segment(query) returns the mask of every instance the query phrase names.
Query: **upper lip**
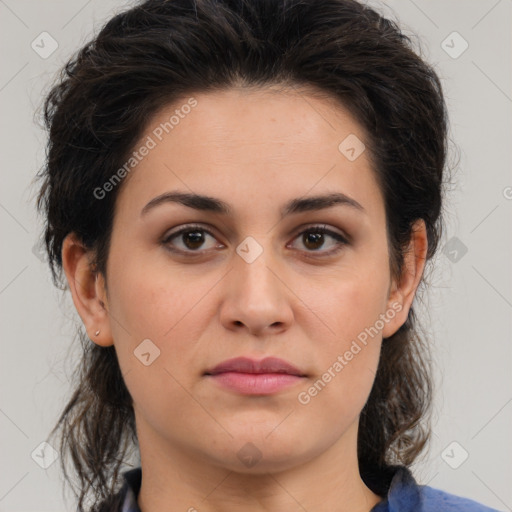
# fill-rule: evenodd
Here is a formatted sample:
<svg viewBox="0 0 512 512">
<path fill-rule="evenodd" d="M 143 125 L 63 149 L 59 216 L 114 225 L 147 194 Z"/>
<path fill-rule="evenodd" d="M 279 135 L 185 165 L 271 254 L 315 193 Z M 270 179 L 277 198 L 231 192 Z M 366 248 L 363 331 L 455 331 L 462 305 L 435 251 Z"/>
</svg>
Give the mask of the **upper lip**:
<svg viewBox="0 0 512 512">
<path fill-rule="evenodd" d="M 260 374 L 267 373 L 283 373 L 292 375 L 305 376 L 300 370 L 291 364 L 281 359 L 274 357 L 267 357 L 259 361 L 245 357 L 236 357 L 222 362 L 204 373 L 207 375 L 214 375 L 219 373 L 232 372 Z"/>
</svg>

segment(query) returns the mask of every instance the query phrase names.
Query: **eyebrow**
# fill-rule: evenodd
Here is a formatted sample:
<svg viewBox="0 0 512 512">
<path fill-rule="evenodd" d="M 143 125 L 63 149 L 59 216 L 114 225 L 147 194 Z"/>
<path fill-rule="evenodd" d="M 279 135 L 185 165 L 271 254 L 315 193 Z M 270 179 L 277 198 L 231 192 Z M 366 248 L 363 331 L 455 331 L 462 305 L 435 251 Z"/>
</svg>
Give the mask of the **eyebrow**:
<svg viewBox="0 0 512 512">
<path fill-rule="evenodd" d="M 160 195 L 149 201 L 143 208 L 141 212 L 141 217 L 149 211 L 162 204 L 167 203 L 177 203 L 200 211 L 204 211 L 228 215 L 233 211 L 229 204 L 219 199 L 194 193 L 168 192 Z M 281 218 L 291 214 L 295 214 L 308 211 L 314 211 L 328 208 L 337 205 L 344 205 L 366 214 L 364 207 L 354 199 L 340 192 L 323 195 L 320 195 L 294 199 L 285 204 L 281 211 Z"/>
</svg>

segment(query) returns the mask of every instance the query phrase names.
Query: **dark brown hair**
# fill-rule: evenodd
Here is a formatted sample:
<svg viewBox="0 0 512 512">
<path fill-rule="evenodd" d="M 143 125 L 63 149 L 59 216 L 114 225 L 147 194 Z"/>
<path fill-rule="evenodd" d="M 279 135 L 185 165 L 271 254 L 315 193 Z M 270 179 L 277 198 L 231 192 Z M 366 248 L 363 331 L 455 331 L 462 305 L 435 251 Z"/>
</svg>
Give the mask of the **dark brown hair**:
<svg viewBox="0 0 512 512">
<path fill-rule="evenodd" d="M 261 87 L 279 85 L 314 88 L 344 104 L 365 130 L 377 180 L 384 194 L 391 275 L 399 277 L 414 220 L 425 220 L 428 238 L 428 260 L 434 256 L 442 230 L 442 204 L 447 134 L 446 109 L 439 80 L 433 69 L 414 51 L 411 39 L 403 34 L 397 24 L 354 0 L 149 0 L 112 17 L 96 36 L 70 59 L 44 102 L 44 119 L 49 135 L 46 163 L 38 175 L 42 181 L 37 205 L 46 218 L 44 238 L 55 285 L 63 282 L 61 252 L 64 238 L 73 231 L 94 254 L 97 271 L 105 275 L 115 202 L 120 185 L 100 200 L 92 192 L 103 185 L 123 164 L 154 114 L 162 107 L 186 95 L 229 88 L 234 85 Z M 61 430 L 61 465 L 69 481 L 63 457 L 68 451 L 80 482 L 78 492 L 80 512 L 87 494 L 92 490 L 93 508 L 112 495 L 120 483 L 120 468 L 130 447 L 138 447 L 131 396 L 124 384 L 114 347 L 98 347 L 78 328 L 84 354 L 76 373 L 76 389 L 51 434 Z M 360 418 L 358 448 L 361 477 L 375 491 L 392 464 L 411 465 L 429 440 L 432 382 L 426 335 L 420 334 L 413 307 L 406 322 L 394 335 L 384 340 L 375 383 Z"/>
</svg>

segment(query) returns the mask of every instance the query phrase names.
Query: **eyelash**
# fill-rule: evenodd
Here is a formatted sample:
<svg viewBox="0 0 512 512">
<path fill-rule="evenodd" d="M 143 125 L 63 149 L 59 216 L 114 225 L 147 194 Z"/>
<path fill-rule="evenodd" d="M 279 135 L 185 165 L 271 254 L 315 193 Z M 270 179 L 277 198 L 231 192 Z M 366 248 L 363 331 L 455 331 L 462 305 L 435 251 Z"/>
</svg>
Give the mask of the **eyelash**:
<svg viewBox="0 0 512 512">
<path fill-rule="evenodd" d="M 310 258 L 327 257 L 331 256 L 339 252 L 344 246 L 349 244 L 347 238 L 340 234 L 329 229 L 327 229 L 325 225 L 317 225 L 315 226 L 310 226 L 299 233 L 294 238 L 294 240 L 306 233 L 312 233 L 316 234 L 329 235 L 337 241 L 336 247 L 328 251 L 315 250 L 309 251 L 305 251 L 306 257 Z M 198 251 L 190 250 L 184 251 L 180 249 L 171 248 L 169 242 L 173 239 L 190 232 L 202 232 L 216 238 L 212 232 L 200 225 L 188 225 L 164 237 L 162 243 L 171 252 L 189 256 L 199 256 L 204 255 L 205 251 Z"/>
</svg>

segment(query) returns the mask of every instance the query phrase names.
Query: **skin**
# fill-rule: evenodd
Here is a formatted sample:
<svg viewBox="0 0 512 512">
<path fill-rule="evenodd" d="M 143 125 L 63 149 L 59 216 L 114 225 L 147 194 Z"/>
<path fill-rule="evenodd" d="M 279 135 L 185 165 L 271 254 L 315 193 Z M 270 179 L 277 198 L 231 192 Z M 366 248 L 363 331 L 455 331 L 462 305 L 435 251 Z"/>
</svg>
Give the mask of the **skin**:
<svg viewBox="0 0 512 512">
<path fill-rule="evenodd" d="M 127 387 L 133 397 L 143 476 L 138 502 L 142 512 L 198 510 L 202 512 L 225 511 L 368 511 L 382 499 L 365 486 L 359 474 L 356 448 L 359 416 L 372 388 L 383 338 L 391 336 L 405 321 L 424 268 L 427 243 L 424 223 L 419 221 L 413 233 L 402 276 L 394 280 L 390 274 L 384 204 L 367 151 L 351 162 L 337 148 L 350 133 L 365 141 L 364 130 L 342 106 L 305 90 L 235 89 L 194 95 L 199 104 L 141 161 L 124 182 L 117 199 L 106 280 L 89 266 L 91 256 L 72 233 L 63 243 L 63 264 L 76 308 L 92 340 L 100 346 L 114 345 Z M 249 396 L 223 389 L 202 373 L 227 358 L 243 356 L 259 359 L 271 355 L 287 360 L 308 375 L 292 387 L 272 395 Z M 381 315 L 394 308 L 396 314 L 306 406 L 297 401 L 298 393 L 308 390 L 366 328 L 374 325 Z M 233 209 L 229 215 L 198 211 L 176 203 L 163 203 L 141 216 L 141 209 L 157 195 L 173 190 L 203 194 L 223 200 Z M 280 208 L 291 199 L 333 192 L 345 193 L 363 206 L 364 212 L 342 205 L 280 217 Z M 320 224 L 351 239 L 337 253 L 321 257 L 338 243 L 329 235 L 313 245 L 302 231 Z M 164 236 L 188 223 L 198 223 L 211 232 L 200 245 L 181 235 L 164 244 Z M 250 264 L 237 254 L 236 248 L 248 236 L 253 237 L 264 251 Z M 146 367 L 133 353 L 145 338 L 159 348 L 161 355 Z M 252 468 L 242 463 L 236 454 L 248 442 L 260 451 L 262 457 Z M 141 142 L 186 100 L 162 108 L 150 123 Z M 189 252 L 183 256 L 169 251 L 169 246 Z"/>
</svg>

